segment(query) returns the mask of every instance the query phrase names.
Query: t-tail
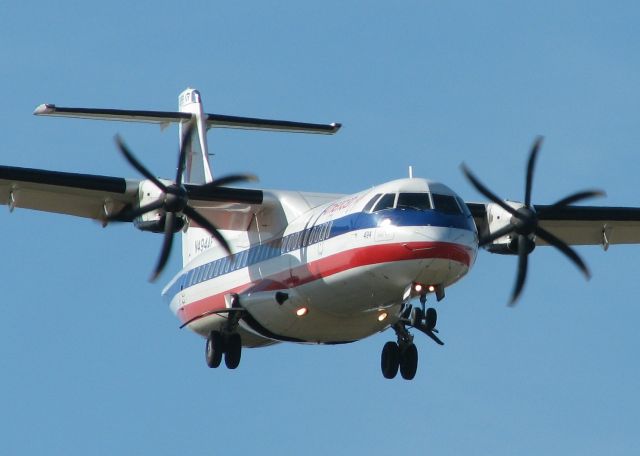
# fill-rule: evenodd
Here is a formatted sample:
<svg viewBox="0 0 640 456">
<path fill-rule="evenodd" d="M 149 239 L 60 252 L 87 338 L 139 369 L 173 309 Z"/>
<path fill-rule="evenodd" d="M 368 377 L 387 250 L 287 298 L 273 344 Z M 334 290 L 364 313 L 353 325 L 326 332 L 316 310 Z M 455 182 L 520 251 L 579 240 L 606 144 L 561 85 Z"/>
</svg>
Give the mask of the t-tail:
<svg viewBox="0 0 640 456">
<path fill-rule="evenodd" d="M 178 98 L 179 111 L 183 113 L 190 113 L 193 117 L 191 121 L 195 122 L 195 128 L 192 129 L 192 137 L 189 148 L 187 151 L 187 159 L 184 178 L 186 183 L 199 184 L 209 183 L 213 180 L 211 169 L 208 156 L 206 115 L 203 110 L 202 99 L 198 90 L 188 88 L 180 94 Z M 181 121 L 179 125 L 179 138 L 182 139 L 186 125 L 188 121 Z"/>
<path fill-rule="evenodd" d="M 198 186 L 214 181 L 209 161 L 206 132 L 210 128 L 228 128 L 322 134 L 335 134 L 342 126 L 337 123 L 325 124 L 305 123 L 279 120 L 243 117 L 205 113 L 203 109 L 201 94 L 193 88 L 188 88 L 179 95 L 179 112 L 160 111 L 61 107 L 51 104 L 43 104 L 37 107 L 34 114 L 39 115 L 67 117 L 101 120 L 139 122 L 156 123 L 163 127 L 173 123 L 178 123 L 180 140 L 189 122 L 195 122 L 195 127 L 190 131 L 193 136 L 188 149 L 183 182 Z M 157 205 L 163 197 L 160 186 L 153 183 L 153 179 L 147 179 L 140 182 L 140 206 L 154 208 L 136 217 L 136 226 L 144 231 L 163 232 L 165 228 L 163 224 L 164 216 L 170 212 L 184 221 L 184 214 L 178 213 L 164 203 Z M 211 238 L 210 231 L 191 225 L 183 237 L 183 265 L 192 260 L 194 256 L 217 243 Z M 231 199 L 240 203 L 255 204 L 253 195 L 247 196 L 246 191 L 238 190 Z M 224 202 L 229 202 L 229 192 L 227 192 Z M 219 229 L 230 229 L 220 224 Z M 158 267 L 155 278 L 163 267 Z M 163 256 L 168 255 L 163 249 Z M 164 257 L 162 265 L 167 261 Z"/>
</svg>

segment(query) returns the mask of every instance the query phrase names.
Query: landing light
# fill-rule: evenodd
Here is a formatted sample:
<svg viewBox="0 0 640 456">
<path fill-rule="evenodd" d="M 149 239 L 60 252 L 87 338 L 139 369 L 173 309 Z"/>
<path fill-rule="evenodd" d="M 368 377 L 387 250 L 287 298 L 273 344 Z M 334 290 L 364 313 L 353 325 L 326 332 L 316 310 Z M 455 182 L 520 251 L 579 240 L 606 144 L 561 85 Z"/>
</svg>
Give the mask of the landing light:
<svg viewBox="0 0 640 456">
<path fill-rule="evenodd" d="M 308 312 L 308 308 L 306 307 L 302 307 L 296 310 L 296 314 L 298 317 L 302 317 L 306 315 Z"/>
<path fill-rule="evenodd" d="M 381 322 L 385 320 L 387 318 L 388 314 L 385 312 L 383 312 L 379 314 L 377 318 L 379 322 Z"/>
<path fill-rule="evenodd" d="M 436 291 L 436 285 L 423 285 L 419 283 L 415 283 L 413 287 L 413 288 L 415 292 L 420 294 L 424 292 L 432 293 Z M 425 290 L 426 287 L 426 292 Z"/>
</svg>

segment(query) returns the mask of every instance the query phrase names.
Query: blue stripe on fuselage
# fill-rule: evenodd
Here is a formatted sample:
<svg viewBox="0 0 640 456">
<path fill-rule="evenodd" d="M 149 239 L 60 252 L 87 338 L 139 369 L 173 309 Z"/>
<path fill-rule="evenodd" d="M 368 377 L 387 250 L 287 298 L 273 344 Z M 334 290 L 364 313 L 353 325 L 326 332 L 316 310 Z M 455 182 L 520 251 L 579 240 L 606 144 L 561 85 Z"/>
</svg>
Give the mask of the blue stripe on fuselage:
<svg viewBox="0 0 640 456">
<path fill-rule="evenodd" d="M 456 214 L 447 214 L 433 210 L 419 210 L 411 209 L 398 208 L 394 209 L 388 209 L 371 213 L 361 213 L 351 214 L 333 221 L 333 225 L 331 231 L 331 237 L 343 234 L 351 231 L 378 227 L 382 221 L 387 219 L 390 220 L 389 224 L 396 226 L 432 226 L 450 228 L 456 228 L 466 230 L 475 231 L 475 225 L 471 216 L 460 215 Z"/>
</svg>

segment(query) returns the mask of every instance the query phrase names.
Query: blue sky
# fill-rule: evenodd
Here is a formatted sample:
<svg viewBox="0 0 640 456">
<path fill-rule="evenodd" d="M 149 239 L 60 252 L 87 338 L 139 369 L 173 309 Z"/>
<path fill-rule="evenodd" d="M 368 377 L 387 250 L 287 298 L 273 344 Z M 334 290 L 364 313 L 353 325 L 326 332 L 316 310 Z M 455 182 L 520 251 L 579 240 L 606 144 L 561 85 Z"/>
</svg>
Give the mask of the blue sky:
<svg viewBox="0 0 640 456">
<path fill-rule="evenodd" d="M 178 132 L 150 126 L 35 117 L 30 114 L 40 102 L 74 106 L 176 110 L 178 93 L 189 85 L 201 90 L 207 112 L 345 124 L 335 137 L 220 131 L 209 134 L 215 173 L 252 172 L 259 175 L 263 187 L 349 193 L 406 175 L 409 164 L 417 175 L 444 181 L 467 200 L 482 201 L 458 170 L 463 160 L 501 197 L 522 198 L 526 154 L 536 134 L 546 135 L 534 186 L 534 201 L 544 205 L 585 187 L 605 188 L 609 196 L 597 204 L 638 206 L 640 71 L 640 10 L 635 2 L 397 2 L 185 2 L 5 2 L 0 5 L 1 164 L 138 178 L 114 149 L 113 136 L 119 132 L 155 173 L 171 177 L 175 164 Z M 387 332 L 348 346 L 326 347 L 287 345 L 245 351 L 238 371 L 210 370 L 204 366 L 202 339 L 182 330 L 159 296 L 163 281 L 150 286 L 146 280 L 157 258 L 161 238 L 123 225 L 105 229 L 88 220 L 19 210 L 1 213 L 3 298 L 0 325 L 0 454 L 227 454 L 389 454 L 393 452 L 447 454 L 638 454 L 640 368 L 637 359 L 640 285 L 636 270 L 638 246 L 579 248 L 594 274 L 589 283 L 558 252 L 540 247 L 534 253 L 523 298 L 515 310 L 505 307 L 515 274 L 515 259 L 481 253 L 471 274 L 437 305 L 443 348 L 418 335 L 421 367 L 414 382 L 384 380 L 379 371 L 379 351 L 392 334 Z M 179 255 L 172 256 L 170 268 L 179 269 Z"/>
</svg>

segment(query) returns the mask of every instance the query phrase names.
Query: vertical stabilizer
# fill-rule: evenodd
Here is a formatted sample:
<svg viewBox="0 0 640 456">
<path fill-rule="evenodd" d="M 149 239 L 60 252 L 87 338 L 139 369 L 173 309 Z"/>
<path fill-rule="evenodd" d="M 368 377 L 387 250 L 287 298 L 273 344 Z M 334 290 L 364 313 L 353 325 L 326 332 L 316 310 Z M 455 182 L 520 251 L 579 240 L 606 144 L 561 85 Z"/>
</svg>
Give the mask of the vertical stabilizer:
<svg viewBox="0 0 640 456">
<path fill-rule="evenodd" d="M 198 90 L 188 88 L 179 95 L 179 112 L 194 114 L 196 126 L 192 131 L 192 140 L 187 155 L 184 177 L 184 183 L 203 184 L 213 180 L 208 157 L 207 139 L 206 135 L 207 129 L 205 121 L 201 96 Z M 183 266 L 187 264 L 196 254 L 193 246 L 208 246 L 212 244 L 210 233 L 201 228 L 191 226 L 183 233 L 182 240 Z M 186 123 L 181 122 L 179 126 L 179 139 L 181 140 Z"/>
<path fill-rule="evenodd" d="M 190 150 L 187 151 L 187 159 L 184 178 L 186 183 L 201 184 L 207 183 L 212 181 L 212 175 L 208 158 L 207 138 L 206 133 L 207 129 L 204 116 L 202 102 L 200 92 L 192 88 L 188 88 L 179 95 L 179 112 L 194 114 L 197 128 L 193 129 L 191 145 Z M 181 139 L 185 125 L 182 121 L 180 124 L 180 137 Z"/>
</svg>

